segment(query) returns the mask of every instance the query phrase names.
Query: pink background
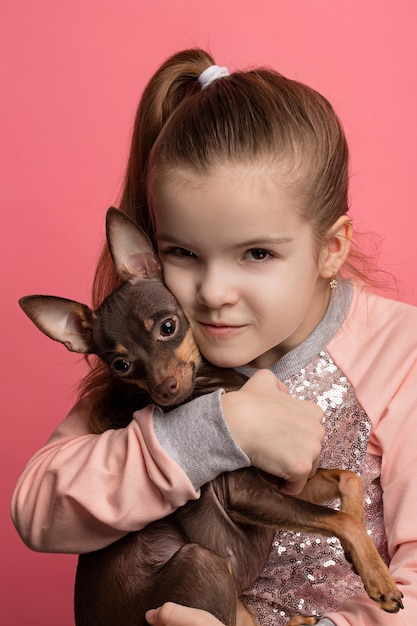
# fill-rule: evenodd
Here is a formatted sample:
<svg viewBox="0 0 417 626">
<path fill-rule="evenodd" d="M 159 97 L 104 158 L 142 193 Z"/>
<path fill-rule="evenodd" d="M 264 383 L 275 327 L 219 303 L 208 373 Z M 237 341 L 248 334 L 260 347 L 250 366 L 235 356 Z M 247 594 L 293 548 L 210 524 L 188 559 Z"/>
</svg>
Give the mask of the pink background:
<svg viewBox="0 0 417 626">
<path fill-rule="evenodd" d="M 413 0 L 255 0 L 212 0 L 208 3 L 191 0 L 74 0 L 65 3 L 54 0 L 3 0 L 1 7 L 1 179 L 2 221 L 0 246 L 3 294 L 0 313 L 3 345 L 2 372 L 3 432 L 0 457 L 2 466 L 1 501 L 2 556 L 0 560 L 1 622 L 10 626 L 72 626 L 72 586 L 76 560 L 74 556 L 34 554 L 24 546 L 11 525 L 8 509 L 13 486 L 26 461 L 43 443 L 70 407 L 82 369 L 79 359 L 40 334 L 17 307 L 18 297 L 34 292 L 51 293 L 88 301 L 94 266 L 102 240 L 106 207 L 117 202 L 135 107 L 146 80 L 164 58 L 176 50 L 197 45 L 210 48 L 218 62 L 235 69 L 255 64 L 268 64 L 321 90 L 332 102 L 343 120 L 352 150 L 352 214 L 358 230 L 377 231 L 381 238 L 381 265 L 399 277 L 402 298 L 417 305 L 417 259 L 415 207 L 417 123 L 416 116 L 417 3 Z"/>
</svg>

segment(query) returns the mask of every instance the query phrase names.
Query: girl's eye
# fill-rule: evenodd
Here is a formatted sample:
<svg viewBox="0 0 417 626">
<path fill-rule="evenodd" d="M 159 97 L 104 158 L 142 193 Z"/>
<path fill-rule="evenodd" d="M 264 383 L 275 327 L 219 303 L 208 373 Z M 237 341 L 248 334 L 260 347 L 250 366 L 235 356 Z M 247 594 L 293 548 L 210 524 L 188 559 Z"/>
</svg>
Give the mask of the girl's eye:
<svg viewBox="0 0 417 626">
<path fill-rule="evenodd" d="M 172 247 L 165 251 L 165 254 L 167 254 L 179 257 L 195 257 L 194 253 L 186 249 L 179 247 Z"/>
<path fill-rule="evenodd" d="M 260 248 L 255 248 L 247 251 L 246 256 L 248 258 L 251 260 L 257 261 L 261 261 L 271 257 L 272 256 L 270 252 L 264 249 Z"/>
<path fill-rule="evenodd" d="M 132 365 L 131 362 L 123 358 L 118 357 L 113 360 L 113 361 L 111 365 L 111 368 L 113 372 L 117 375 L 124 375 L 128 373 L 131 369 Z"/>
<path fill-rule="evenodd" d="M 165 338 L 173 336 L 175 334 L 177 326 L 177 322 L 176 318 L 170 318 L 163 321 L 160 326 L 160 336 L 161 338 Z"/>
</svg>

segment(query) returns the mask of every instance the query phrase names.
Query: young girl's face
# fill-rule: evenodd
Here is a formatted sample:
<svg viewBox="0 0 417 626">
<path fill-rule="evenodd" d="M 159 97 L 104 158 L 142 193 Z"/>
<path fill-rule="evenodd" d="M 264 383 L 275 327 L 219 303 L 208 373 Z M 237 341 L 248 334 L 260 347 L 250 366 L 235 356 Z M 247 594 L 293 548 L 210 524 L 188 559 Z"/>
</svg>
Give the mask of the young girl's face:
<svg viewBox="0 0 417 626">
<path fill-rule="evenodd" d="M 223 164 L 204 173 L 175 169 L 158 176 L 153 191 L 157 243 L 163 264 L 166 284 L 176 297 L 188 317 L 201 352 L 213 364 L 224 367 L 234 367 L 248 364 L 254 367 L 269 367 L 281 356 L 303 341 L 317 325 L 325 312 L 329 298 L 328 280 L 321 277 L 317 250 L 310 225 L 297 211 L 296 185 L 285 185 L 285 174 L 278 181 L 276 168 Z"/>
</svg>

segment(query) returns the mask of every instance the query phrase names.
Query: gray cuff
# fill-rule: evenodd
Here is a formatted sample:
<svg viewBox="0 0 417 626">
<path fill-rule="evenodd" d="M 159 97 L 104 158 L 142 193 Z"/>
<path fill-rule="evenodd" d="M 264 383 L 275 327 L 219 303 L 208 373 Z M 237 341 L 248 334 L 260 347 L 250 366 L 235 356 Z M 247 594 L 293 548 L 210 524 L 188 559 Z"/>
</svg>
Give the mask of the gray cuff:
<svg viewBox="0 0 417 626">
<path fill-rule="evenodd" d="M 319 620 L 319 622 L 315 625 L 318 626 L 336 626 L 334 622 L 328 618 L 323 618 Z"/>
<path fill-rule="evenodd" d="M 223 389 L 200 397 L 167 413 L 163 413 L 159 410 L 155 410 L 153 420 L 155 434 L 162 446 L 172 459 L 176 461 L 188 476 L 196 489 L 213 479 L 221 473 L 249 466 L 250 459 L 237 444 L 233 438 L 224 418 L 220 400 Z"/>
</svg>

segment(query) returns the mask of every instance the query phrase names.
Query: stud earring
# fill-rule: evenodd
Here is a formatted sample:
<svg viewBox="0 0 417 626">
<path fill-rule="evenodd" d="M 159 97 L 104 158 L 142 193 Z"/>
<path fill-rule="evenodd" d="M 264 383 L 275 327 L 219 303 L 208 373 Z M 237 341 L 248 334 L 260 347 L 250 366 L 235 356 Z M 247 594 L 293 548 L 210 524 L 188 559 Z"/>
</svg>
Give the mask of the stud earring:
<svg viewBox="0 0 417 626">
<path fill-rule="evenodd" d="M 337 288 L 338 282 L 336 278 L 335 277 L 336 272 L 334 272 L 332 277 L 329 283 L 330 289 L 332 289 L 332 290 Z"/>
</svg>

